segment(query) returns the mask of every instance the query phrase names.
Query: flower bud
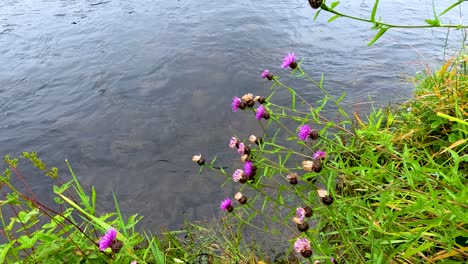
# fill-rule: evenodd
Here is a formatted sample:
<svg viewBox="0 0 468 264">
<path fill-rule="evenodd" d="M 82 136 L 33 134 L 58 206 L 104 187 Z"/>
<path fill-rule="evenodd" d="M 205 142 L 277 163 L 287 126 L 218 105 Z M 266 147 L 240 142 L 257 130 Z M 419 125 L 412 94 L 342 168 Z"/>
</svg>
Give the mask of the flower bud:
<svg viewBox="0 0 468 264">
<path fill-rule="evenodd" d="M 304 223 L 297 224 L 297 227 L 300 232 L 306 232 L 309 228 L 309 224 L 306 222 L 302 222 Z"/>
<path fill-rule="evenodd" d="M 313 9 L 317 9 L 318 8 L 322 5 L 323 1 L 324 0 L 308 0 L 310 5 Z"/>
<path fill-rule="evenodd" d="M 247 107 L 253 107 L 255 105 L 255 101 L 253 100 L 249 100 L 251 101 L 246 102 Z"/>
<path fill-rule="evenodd" d="M 310 134 L 309 132 L 309 137 L 313 140 L 314 140 L 318 139 L 319 135 L 319 134 L 318 130 L 314 129 L 311 129 Z"/>
<path fill-rule="evenodd" d="M 244 95 L 240 98 L 247 103 L 248 102 L 253 100 L 254 98 L 252 93 L 249 93 Z"/>
<path fill-rule="evenodd" d="M 307 161 L 303 161 L 302 164 L 303 169 L 308 172 L 311 172 L 313 168 L 314 164 L 314 162 L 310 160 L 305 160 Z"/>
<path fill-rule="evenodd" d="M 333 197 L 330 195 L 329 195 L 325 197 L 322 197 L 322 202 L 326 205 L 331 205 L 333 202 Z"/>
<path fill-rule="evenodd" d="M 265 103 L 266 99 L 266 98 L 261 96 L 257 96 L 256 95 L 255 100 L 261 104 Z"/>
<path fill-rule="evenodd" d="M 288 175 L 287 174 L 287 179 L 290 184 L 292 185 L 296 185 L 298 182 L 298 178 L 297 173 L 292 173 Z"/>
<path fill-rule="evenodd" d="M 312 250 L 305 250 L 301 252 L 301 256 L 303 256 L 305 258 L 309 258 L 311 257 L 313 253 Z"/>
<path fill-rule="evenodd" d="M 244 174 L 243 174 L 239 180 L 239 182 L 243 184 L 247 182 L 249 180 L 249 176 L 248 176 Z"/>
<path fill-rule="evenodd" d="M 322 162 L 320 160 L 316 160 L 312 162 L 312 171 L 316 172 L 320 172 L 322 169 Z"/>
<path fill-rule="evenodd" d="M 312 216 L 313 212 L 311 207 L 307 206 L 302 208 L 305 210 L 305 217 L 310 218 Z"/>
<path fill-rule="evenodd" d="M 242 101 L 239 105 L 239 109 L 244 110 L 247 106 L 246 102 Z"/>
<path fill-rule="evenodd" d="M 298 65 L 296 61 L 294 61 L 290 63 L 289 67 L 292 69 L 296 69 Z"/>
<path fill-rule="evenodd" d="M 331 205 L 333 202 L 333 198 L 326 190 L 320 189 L 316 191 L 317 192 L 322 201 L 325 205 Z"/>
<path fill-rule="evenodd" d="M 240 204 L 245 204 L 247 201 L 247 197 L 242 194 L 241 192 L 237 192 L 234 197 Z"/>
<path fill-rule="evenodd" d="M 112 251 L 114 254 L 119 252 L 123 246 L 123 242 L 119 240 L 116 239 L 112 242 L 111 247 Z"/>
<path fill-rule="evenodd" d="M 205 161 L 206 160 L 202 158 L 201 154 L 197 154 L 199 155 L 195 155 L 192 157 L 192 161 L 197 163 L 197 164 L 201 166 L 204 165 Z"/>
<path fill-rule="evenodd" d="M 250 155 L 245 154 L 241 156 L 241 161 L 244 162 L 247 160 L 248 160 L 248 156 Z"/>
</svg>

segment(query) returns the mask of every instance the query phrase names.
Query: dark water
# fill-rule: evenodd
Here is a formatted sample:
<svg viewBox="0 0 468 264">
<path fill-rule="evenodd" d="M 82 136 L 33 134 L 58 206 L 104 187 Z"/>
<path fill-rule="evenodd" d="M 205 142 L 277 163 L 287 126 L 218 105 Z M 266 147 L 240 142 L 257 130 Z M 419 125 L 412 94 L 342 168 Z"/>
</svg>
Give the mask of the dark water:
<svg viewBox="0 0 468 264">
<path fill-rule="evenodd" d="M 335 95 L 347 92 L 346 105 L 368 101 L 369 96 L 382 105 L 411 96 L 412 85 L 409 79 L 426 64 L 435 65 L 444 58 L 444 48 L 449 55 L 460 48 L 461 31 L 451 31 L 446 44 L 447 30 L 390 30 L 375 46 L 366 47 L 375 32 L 369 30 L 370 25 L 343 19 L 327 24 L 329 14 L 323 14 L 315 24 L 312 20 L 314 12 L 305 1 L 293 0 L 238 1 L 172 0 L 2 0 L 0 6 L 0 153 L 17 155 L 23 151 L 37 151 L 48 163 L 61 167 L 62 177 L 68 176 L 63 159 L 68 159 L 86 187 L 97 186 L 99 208 L 103 212 L 112 207 L 112 191 L 116 194 L 124 214 L 138 213 L 145 216 L 143 224 L 150 228 L 162 225 L 176 226 L 186 219 L 201 219 L 217 214 L 218 200 L 235 191 L 235 187 L 219 188 L 224 178 L 212 173 L 198 174 L 198 168 L 191 161 L 192 155 L 200 152 L 208 156 L 219 155 L 223 165 L 232 167 L 237 157 L 228 152 L 227 141 L 231 135 L 247 136 L 258 129 L 250 116 L 230 112 L 231 97 L 252 91 L 256 94 L 268 93 L 269 82 L 258 77 L 264 68 L 283 74 L 285 70 L 280 69 L 281 59 L 287 52 L 294 52 L 304 60 L 304 66 L 315 78 L 325 73 L 327 88 Z M 387 22 L 416 24 L 431 15 L 432 1 L 399 1 L 381 1 L 385 12 L 378 14 Z M 350 1 L 342 1 L 339 8 L 356 15 L 370 16 L 372 1 Z M 51 192 L 50 183 L 38 177 L 30 177 L 36 192 Z M 444 22 L 459 23 L 461 11 L 456 8 Z M 305 96 L 319 99 L 318 91 L 303 89 Z M 437 1 L 442 6 L 447 6 L 454 1 Z"/>
</svg>

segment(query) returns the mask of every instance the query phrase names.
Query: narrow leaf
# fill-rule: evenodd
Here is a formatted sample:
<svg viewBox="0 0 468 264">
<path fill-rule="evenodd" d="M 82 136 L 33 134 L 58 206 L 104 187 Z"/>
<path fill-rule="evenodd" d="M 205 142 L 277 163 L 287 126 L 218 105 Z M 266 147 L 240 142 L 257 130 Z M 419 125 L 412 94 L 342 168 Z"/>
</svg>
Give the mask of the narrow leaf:
<svg viewBox="0 0 468 264">
<path fill-rule="evenodd" d="M 368 46 L 370 46 L 374 44 L 389 28 L 387 27 L 383 28 L 381 28 L 377 34 L 368 44 Z"/>
<path fill-rule="evenodd" d="M 379 2 L 379 0 L 376 0 L 374 4 L 373 9 L 372 11 L 370 20 L 373 22 L 375 22 L 375 18 L 377 9 Z"/>
<path fill-rule="evenodd" d="M 319 13 L 320 15 L 321 10 L 321 9 L 317 11 L 313 19 L 314 23 L 318 17 Z"/>
<path fill-rule="evenodd" d="M 446 9 L 442 12 L 439 15 L 439 17 L 443 15 L 449 11 L 463 2 L 467 0 L 461 0 L 453 4 Z"/>
<path fill-rule="evenodd" d="M 340 4 L 340 1 L 335 1 L 331 3 L 330 8 L 331 9 L 333 9 Z"/>
<path fill-rule="evenodd" d="M 328 21 L 328 23 L 329 23 L 342 16 L 338 15 L 334 15 L 336 16 L 332 16 Z"/>
</svg>

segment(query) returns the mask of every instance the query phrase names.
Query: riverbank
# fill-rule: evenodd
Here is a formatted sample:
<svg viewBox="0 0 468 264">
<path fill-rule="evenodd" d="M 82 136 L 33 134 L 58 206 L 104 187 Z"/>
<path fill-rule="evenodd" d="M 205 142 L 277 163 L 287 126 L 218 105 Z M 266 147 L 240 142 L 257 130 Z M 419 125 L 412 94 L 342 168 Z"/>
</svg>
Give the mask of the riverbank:
<svg viewBox="0 0 468 264">
<path fill-rule="evenodd" d="M 227 172 L 213 157 L 195 155 L 194 160 L 202 169 L 212 169 L 226 176 L 226 182 L 234 181 L 242 195 L 233 194 L 221 203 L 222 216 L 203 223 L 188 223 L 183 230 L 141 233 L 134 228 L 141 218 L 135 215 L 124 219 L 115 198 L 115 213 L 101 214 L 95 209 L 101 194 L 83 189 L 69 165 L 71 179 L 60 179 L 56 169 L 48 166 L 33 153 L 25 153 L 18 159 L 5 157 L 7 167 L 2 176 L 3 195 L 1 204 L 2 238 L 0 262 L 56 263 L 73 262 L 88 263 L 294 263 L 365 263 L 451 263 L 467 261 L 468 253 L 466 221 L 468 217 L 467 163 L 468 159 L 468 94 L 467 55 L 461 54 L 442 65 L 439 69 L 425 69 L 415 79 L 414 98 L 404 103 L 385 108 L 374 108 L 369 114 L 341 111 L 338 98 L 330 97 L 321 83 L 310 78 L 297 58 L 285 57 L 285 72 L 264 72 L 265 82 L 272 81 L 271 95 L 257 97 L 248 95 L 234 98 L 232 108 L 239 114 L 246 114 L 258 120 L 265 134 L 243 139 L 234 136 L 227 144 L 242 161 L 242 167 Z M 22 166 L 34 166 L 45 176 L 55 181 L 52 200 L 37 196 L 21 174 Z M 291 74 L 300 80 L 312 83 L 325 94 L 323 99 L 314 102 L 308 101 L 293 88 L 281 82 L 283 74 Z M 275 94 L 287 91 L 291 97 L 290 105 L 275 105 Z M 331 120 L 322 114 L 331 106 L 340 109 L 341 117 Z"/>
</svg>

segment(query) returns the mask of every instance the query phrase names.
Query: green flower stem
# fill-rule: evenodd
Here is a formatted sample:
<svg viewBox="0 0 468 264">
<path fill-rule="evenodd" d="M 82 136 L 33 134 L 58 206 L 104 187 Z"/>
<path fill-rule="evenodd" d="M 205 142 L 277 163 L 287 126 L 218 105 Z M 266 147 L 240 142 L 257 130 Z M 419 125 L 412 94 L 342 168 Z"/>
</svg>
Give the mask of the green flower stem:
<svg viewBox="0 0 468 264">
<path fill-rule="evenodd" d="M 459 24 L 459 25 L 444 24 L 436 25 L 404 25 L 392 24 L 378 21 L 372 21 L 372 20 L 354 16 L 349 15 L 339 12 L 334 9 L 330 9 L 329 7 L 324 4 L 323 4 L 321 8 L 323 10 L 332 13 L 341 17 L 349 18 L 351 19 L 369 23 L 373 24 L 380 27 L 380 28 L 384 27 L 393 28 L 416 29 L 414 28 L 432 28 L 436 27 L 445 28 L 454 28 L 458 29 L 463 28 L 468 28 L 468 25 Z"/>
<path fill-rule="evenodd" d="M 338 102 L 327 90 L 323 88 L 323 86 L 312 78 L 304 71 L 302 69 L 299 65 L 297 68 L 305 78 L 312 82 L 315 86 L 319 88 L 326 96 L 330 98 L 333 102 L 340 110 L 341 113 L 346 113 L 339 103 Z M 344 116 L 352 125 L 351 121 L 347 115 Z M 355 134 L 353 133 L 352 133 L 350 134 Z"/>
<path fill-rule="evenodd" d="M 271 219 L 271 216 L 264 213 L 251 205 L 247 202 L 246 206 L 256 212 L 260 214 L 266 218 L 266 219 L 270 219 L 274 222 L 278 223 L 285 226 L 293 233 L 297 235 L 298 230 L 296 230 L 290 227 L 287 223 L 283 222 L 273 219 Z"/>
<path fill-rule="evenodd" d="M 286 88 L 292 92 L 305 104 L 311 109 L 315 109 L 306 99 L 299 94 L 293 89 L 279 81 L 278 78 L 274 78 L 275 83 L 285 88 Z M 348 130 L 341 126 L 336 125 L 335 122 L 333 122 L 327 118 L 323 116 L 318 113 L 314 113 L 322 120 L 327 123 L 332 124 L 333 127 L 345 132 L 351 135 L 354 135 L 354 133 Z M 308 79 L 310 80 L 326 94 L 328 94 L 328 92 L 318 83 L 307 75 Z M 283 107 L 284 109 L 288 109 L 292 112 L 296 112 L 298 111 L 287 108 Z M 341 108 L 335 99 L 334 103 L 336 104 Z M 329 95 L 327 96 L 334 100 L 334 98 Z M 304 72 L 300 68 L 299 66 L 298 69 L 302 72 Z"/>
<path fill-rule="evenodd" d="M 231 215 L 233 215 L 242 222 L 247 225 L 251 227 L 261 231 L 262 232 L 264 232 L 269 233 L 273 235 L 278 235 L 270 231 L 266 231 L 266 230 L 255 225 L 254 225 L 251 223 L 243 219 L 242 217 L 235 213 L 231 213 Z M 245 210 L 244 207 L 243 209 Z"/>
</svg>

